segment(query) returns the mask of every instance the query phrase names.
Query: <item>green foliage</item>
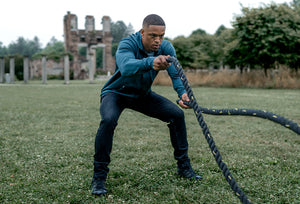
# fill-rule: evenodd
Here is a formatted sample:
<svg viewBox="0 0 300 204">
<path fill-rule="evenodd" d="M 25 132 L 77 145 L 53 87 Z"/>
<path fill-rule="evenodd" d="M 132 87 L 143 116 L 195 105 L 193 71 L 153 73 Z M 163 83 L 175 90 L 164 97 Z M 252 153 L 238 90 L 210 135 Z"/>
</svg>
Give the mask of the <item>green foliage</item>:
<svg viewBox="0 0 300 204">
<path fill-rule="evenodd" d="M 228 57 L 228 48 L 234 45 L 235 38 L 233 36 L 233 29 L 229 29 L 222 26 L 220 26 L 218 30 L 217 30 L 215 34 L 216 38 L 216 50 L 215 52 L 217 53 L 215 61 L 220 63 L 218 64 L 221 66 L 222 66 L 226 64 L 226 56 Z M 235 65 L 230 66 L 233 67 L 235 67 Z"/>
<path fill-rule="evenodd" d="M 32 40 L 27 40 L 22 37 L 19 37 L 16 42 L 12 42 L 8 47 L 2 46 L 2 44 L 0 41 L 0 56 L 8 55 L 12 55 L 19 54 L 25 56 L 31 57 L 33 55 L 37 52 L 41 51 L 41 45 L 39 41 L 38 37 L 34 37 L 34 39 Z"/>
<path fill-rule="evenodd" d="M 218 67 L 219 65 L 219 61 L 217 61 L 219 52 L 218 54 L 219 47 L 217 43 L 217 37 L 213 35 L 210 35 L 204 34 L 202 35 L 192 35 L 191 38 L 194 45 L 193 50 L 194 54 L 195 52 L 194 59 L 194 66 L 197 68 Z"/>
<path fill-rule="evenodd" d="M 193 44 L 191 40 L 192 39 L 186 38 L 184 36 L 180 36 L 171 41 L 176 51 L 177 57 L 183 67 L 192 67 L 193 58 L 193 54 L 192 50 Z"/>
<path fill-rule="evenodd" d="M 212 67 L 217 68 L 222 65 L 223 65 L 224 57 L 226 51 L 225 47 L 233 40 L 230 29 L 225 28 L 224 26 L 220 26 L 215 35 L 211 35 L 200 29 L 195 31 L 187 38 L 182 36 L 178 37 L 171 41 L 174 46 L 179 60 L 183 67 L 187 67 L 196 69 L 201 68 L 205 68 Z"/>
<path fill-rule="evenodd" d="M 233 24 L 234 29 L 229 29 L 222 25 L 219 27 L 214 35 L 207 34 L 204 30 L 200 29 L 196 30 L 187 38 L 181 36 L 174 39 L 172 42 L 177 53 L 178 58 L 184 67 L 195 68 L 199 68 L 218 67 L 224 65 L 228 65 L 233 68 L 240 67 L 242 73 L 245 67 L 265 68 L 265 74 L 269 68 L 275 67 L 280 64 L 288 66 L 297 70 L 300 66 L 300 16 L 299 1 L 295 0 L 292 5 L 272 3 L 263 7 L 250 9 L 246 7 L 242 8 L 243 15 L 237 16 Z"/>
<path fill-rule="evenodd" d="M 0 56 L 4 56 L 8 55 L 8 50 L 5 46 L 4 47 L 2 42 L 1 41 L 0 44 Z"/>
<path fill-rule="evenodd" d="M 103 48 L 96 48 L 96 67 L 98 68 L 103 67 Z"/>
<path fill-rule="evenodd" d="M 221 25 L 217 30 L 215 33 L 215 34 L 218 38 L 224 30 L 225 31 L 227 28 L 223 25 Z"/>
<path fill-rule="evenodd" d="M 300 8 L 300 0 L 293 0 L 293 4 L 291 4 L 295 7 L 296 7 Z"/>
<path fill-rule="evenodd" d="M 54 37 L 53 36 L 48 44 L 47 42 L 47 46 L 40 52 L 35 53 L 33 57 L 33 59 L 38 59 L 42 57 L 42 55 L 47 55 L 48 60 L 49 59 L 52 59 L 58 62 L 59 61 L 60 61 L 62 57 L 63 57 L 65 53 L 64 44 L 63 42 L 59 41 Z M 72 57 L 70 54 L 70 59 L 71 61 Z"/>
<path fill-rule="evenodd" d="M 78 52 L 79 55 L 85 57 L 87 56 L 87 48 L 85 47 L 79 47 Z"/>
<path fill-rule="evenodd" d="M 49 53 L 54 52 L 61 53 L 65 52 L 64 45 L 64 43 L 60 41 L 59 41 L 54 37 L 53 36 L 48 44 L 47 42 L 47 46 L 43 50 L 44 53 Z"/>
<path fill-rule="evenodd" d="M 16 76 L 18 80 L 22 80 L 23 78 L 24 60 L 24 56 L 20 55 L 21 54 L 16 54 L 15 56 L 14 54 L 15 64 L 15 76 Z"/>
<path fill-rule="evenodd" d="M 118 46 L 118 43 L 113 43 L 112 46 L 112 56 L 115 56 L 115 54 L 117 50 Z"/>
<path fill-rule="evenodd" d="M 205 30 L 199 28 L 199 29 L 196 30 L 192 32 L 191 36 L 198 35 L 206 35 L 207 34 Z"/>
<path fill-rule="evenodd" d="M 126 37 L 133 33 L 133 29 L 131 24 L 130 23 L 127 27 L 126 24 L 122 21 L 117 21 L 116 23 L 112 22 L 111 25 L 111 31 L 113 38 L 113 42 L 111 43 L 118 43 L 120 42 L 122 38 Z"/>
<path fill-rule="evenodd" d="M 24 60 L 24 56 L 19 54 L 14 54 L 16 55 L 10 55 L 4 56 L 5 66 L 5 73 L 9 73 L 10 71 L 10 58 L 14 57 L 15 72 L 15 76 L 18 80 L 22 80 L 23 78 L 23 71 L 24 65 L 23 67 Z"/>
<path fill-rule="evenodd" d="M 113 38 L 113 42 L 111 43 L 116 43 L 120 42 L 120 40 L 126 36 L 125 32 L 127 28 L 127 27 L 123 21 L 118 21 L 115 23 L 111 22 L 111 31 Z"/>
<path fill-rule="evenodd" d="M 127 37 L 133 33 L 134 33 L 134 31 L 132 26 L 130 23 L 127 27 L 123 21 L 117 21 L 116 23 L 112 22 L 111 25 L 111 32 L 113 37 L 112 46 L 112 54 L 114 57 L 119 43 L 122 39 L 123 38 Z"/>
<path fill-rule="evenodd" d="M 237 18 L 233 25 L 235 29 L 234 31 L 238 41 L 235 48 L 234 46 L 230 54 L 234 55 L 238 54 L 240 56 L 236 62 L 243 65 L 260 66 L 266 69 L 273 67 L 278 63 L 281 64 L 291 64 L 292 61 L 299 60 L 300 54 L 299 46 L 300 32 L 300 16 L 291 8 L 285 4 L 278 5 L 272 4 L 267 7 L 253 8 L 254 9 L 244 8 L 242 9 L 243 15 Z"/>
</svg>

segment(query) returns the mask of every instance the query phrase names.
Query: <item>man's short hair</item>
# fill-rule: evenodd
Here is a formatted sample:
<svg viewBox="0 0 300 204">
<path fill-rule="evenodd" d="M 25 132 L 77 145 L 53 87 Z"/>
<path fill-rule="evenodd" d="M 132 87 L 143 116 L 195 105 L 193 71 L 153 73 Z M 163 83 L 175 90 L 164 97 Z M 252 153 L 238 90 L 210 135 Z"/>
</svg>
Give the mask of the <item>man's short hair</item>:
<svg viewBox="0 0 300 204">
<path fill-rule="evenodd" d="M 150 25 L 154 25 L 165 26 L 165 23 L 163 19 L 158 15 L 154 14 L 149 14 L 151 15 L 146 16 L 143 21 L 143 27 L 149 27 Z"/>
</svg>

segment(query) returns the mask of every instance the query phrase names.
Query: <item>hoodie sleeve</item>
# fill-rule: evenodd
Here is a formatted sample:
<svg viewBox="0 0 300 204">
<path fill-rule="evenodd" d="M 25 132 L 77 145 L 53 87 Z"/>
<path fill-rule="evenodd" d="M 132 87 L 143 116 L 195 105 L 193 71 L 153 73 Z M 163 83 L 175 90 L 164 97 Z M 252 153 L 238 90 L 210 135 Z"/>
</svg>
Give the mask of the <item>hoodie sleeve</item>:
<svg viewBox="0 0 300 204">
<path fill-rule="evenodd" d="M 141 74 L 152 69 L 153 67 L 153 63 L 154 57 L 149 57 L 140 59 L 136 59 L 135 53 L 138 51 L 138 47 L 132 42 L 127 38 L 127 39 L 122 40 L 119 44 L 119 45 L 118 49 L 116 53 L 116 63 L 120 71 L 121 75 L 126 76 L 132 76 L 134 75 Z"/>
</svg>

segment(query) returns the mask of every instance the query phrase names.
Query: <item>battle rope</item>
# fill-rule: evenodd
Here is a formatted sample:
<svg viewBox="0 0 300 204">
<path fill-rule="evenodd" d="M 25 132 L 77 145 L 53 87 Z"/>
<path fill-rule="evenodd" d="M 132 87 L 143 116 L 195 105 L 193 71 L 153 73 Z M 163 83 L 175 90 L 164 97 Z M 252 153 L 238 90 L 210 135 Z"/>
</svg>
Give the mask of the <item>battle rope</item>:
<svg viewBox="0 0 300 204">
<path fill-rule="evenodd" d="M 299 134 L 300 134 L 300 127 L 295 123 L 278 115 L 264 111 L 248 109 L 209 109 L 200 107 L 198 104 L 186 77 L 180 64 L 175 57 L 171 57 L 167 58 L 167 62 L 173 63 L 181 79 L 190 100 L 188 104 L 191 108 L 192 107 L 197 118 L 198 122 L 202 129 L 204 135 L 208 143 L 212 153 L 219 167 L 222 171 L 224 176 L 231 187 L 242 203 L 247 204 L 251 203 L 247 198 L 245 194 L 238 185 L 226 165 L 222 160 L 221 154 L 219 152 L 212 137 L 206 124 L 203 118 L 202 112 L 204 113 L 218 115 L 248 115 L 260 117 L 269 119 L 273 121 L 281 124 Z"/>
<path fill-rule="evenodd" d="M 199 106 L 199 109 L 200 107 L 202 113 L 213 115 L 230 115 L 249 116 L 253 116 L 271 120 L 272 121 L 278 123 L 287 128 L 288 128 L 298 134 L 300 134 L 300 126 L 296 123 L 288 119 L 274 113 L 261 110 L 253 109 L 242 109 L 238 108 L 232 109 L 214 109 L 204 108 Z M 192 107 L 191 103 L 189 102 L 185 102 L 184 100 L 184 104 L 188 106 Z M 178 104 L 180 100 L 177 100 Z"/>
</svg>

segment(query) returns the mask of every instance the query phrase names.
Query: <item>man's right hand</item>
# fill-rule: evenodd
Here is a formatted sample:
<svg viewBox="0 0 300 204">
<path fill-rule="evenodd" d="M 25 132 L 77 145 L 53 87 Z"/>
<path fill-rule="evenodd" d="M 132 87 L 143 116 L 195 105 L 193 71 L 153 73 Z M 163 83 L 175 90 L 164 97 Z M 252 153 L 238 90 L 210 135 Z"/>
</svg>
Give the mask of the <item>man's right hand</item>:
<svg viewBox="0 0 300 204">
<path fill-rule="evenodd" d="M 164 56 L 165 55 L 160 55 L 156 57 L 153 61 L 153 69 L 157 71 L 162 70 L 164 70 L 168 68 L 168 67 L 172 64 L 166 61 L 166 60 L 169 56 L 170 55 Z"/>
</svg>

